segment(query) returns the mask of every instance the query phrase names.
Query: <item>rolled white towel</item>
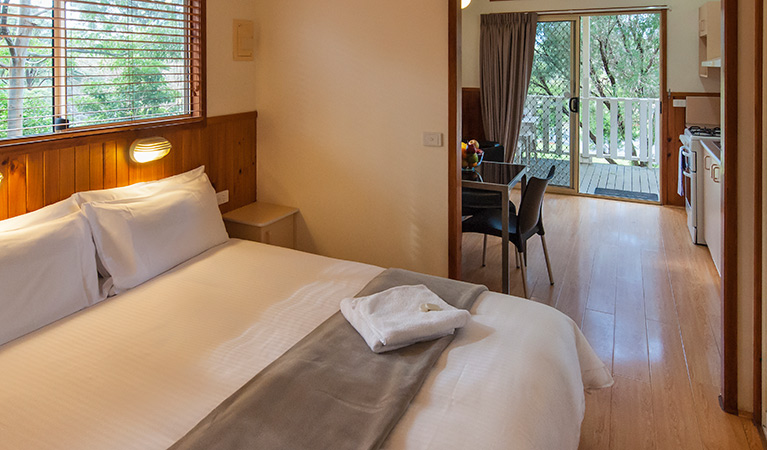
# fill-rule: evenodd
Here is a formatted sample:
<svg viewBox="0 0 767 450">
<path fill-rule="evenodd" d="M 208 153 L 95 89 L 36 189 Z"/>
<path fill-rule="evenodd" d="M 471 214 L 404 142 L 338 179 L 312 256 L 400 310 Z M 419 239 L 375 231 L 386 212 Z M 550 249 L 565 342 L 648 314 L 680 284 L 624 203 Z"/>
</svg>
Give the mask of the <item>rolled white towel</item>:
<svg viewBox="0 0 767 450">
<path fill-rule="evenodd" d="M 363 338 L 374 353 L 380 353 L 397 349 L 417 342 L 434 339 L 453 333 L 455 329 L 465 326 L 470 318 L 468 311 L 451 306 L 422 284 L 413 286 L 398 286 L 369 296 L 356 298 L 347 298 L 341 301 L 341 311 L 344 316 Z"/>
</svg>

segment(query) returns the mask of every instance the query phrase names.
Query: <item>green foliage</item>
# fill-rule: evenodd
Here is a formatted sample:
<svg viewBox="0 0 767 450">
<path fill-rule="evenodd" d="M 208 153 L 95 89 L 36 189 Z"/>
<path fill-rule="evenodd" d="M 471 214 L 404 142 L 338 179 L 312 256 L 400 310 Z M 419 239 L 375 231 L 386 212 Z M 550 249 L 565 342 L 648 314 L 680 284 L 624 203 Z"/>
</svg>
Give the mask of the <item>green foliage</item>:
<svg viewBox="0 0 767 450">
<path fill-rule="evenodd" d="M 572 39 L 570 22 L 539 22 L 536 32 L 535 56 L 533 62 L 530 87 L 528 91 L 528 95 L 537 95 L 560 96 L 570 92 L 572 75 L 571 70 L 572 63 L 571 48 Z"/>
<path fill-rule="evenodd" d="M 655 99 L 659 98 L 660 62 L 660 14 L 631 14 L 621 15 L 592 16 L 588 19 L 590 35 L 590 54 L 584 56 L 581 42 L 581 61 L 586 61 L 585 56 L 589 56 L 589 77 L 590 93 L 581 92 L 581 97 L 601 97 L 643 99 Z M 536 144 L 533 151 L 542 153 L 569 152 L 570 132 L 568 104 L 572 81 L 575 77 L 573 70 L 580 72 L 582 68 L 572 68 L 572 30 L 570 21 L 538 22 L 536 37 L 535 55 L 522 129 L 534 134 Z M 639 102 L 634 101 L 631 110 L 627 112 L 623 101 L 615 102 L 604 102 L 602 128 L 607 146 L 610 141 L 611 127 L 610 114 L 615 109 L 618 116 L 617 137 L 619 148 L 625 148 L 625 115 L 630 113 L 632 121 L 630 149 L 635 154 L 634 146 L 640 137 L 640 115 Z M 596 111 L 598 99 L 580 105 L 590 110 L 590 138 L 592 149 L 595 149 Z M 654 128 L 647 130 L 651 139 L 655 132 Z"/>
<path fill-rule="evenodd" d="M 5 18 L 5 23 L 0 29 L 0 71 L 0 139 L 12 136 L 38 134 L 51 130 L 50 126 L 52 110 L 50 58 L 52 54 L 50 46 L 52 31 L 18 27 L 19 19 L 13 16 Z M 47 26 L 52 23 L 51 19 L 40 14 L 40 9 L 31 6 L 50 6 L 50 0 L 39 0 L 29 5 L 15 6 L 19 3 L 2 0 L 0 4 L 4 12 L 35 17 L 25 19 L 25 25 Z M 14 96 L 23 100 L 22 121 L 9 131 L 9 121 L 10 101 Z M 13 90 L 9 90 L 13 79 L 18 80 L 19 76 L 24 77 Z M 25 130 L 14 129 L 17 125 Z M 12 44 L 20 47 L 11 49 Z"/>
<path fill-rule="evenodd" d="M 660 14 L 634 14 L 632 15 L 602 16 L 592 17 L 590 21 L 591 40 L 590 45 L 590 97 L 645 98 L 658 99 L 660 94 Z M 616 103 L 603 102 L 605 112 L 602 126 L 607 142 L 612 131 L 610 116 L 612 109 L 617 108 L 618 121 L 617 134 L 620 149 L 625 147 L 625 118 L 630 115 L 632 126 L 630 131 L 632 154 L 637 154 L 634 145 L 639 140 L 641 131 L 639 103 L 634 102 L 629 111 L 622 102 Z M 590 110 L 590 130 L 596 130 L 596 115 L 597 101 L 591 101 L 587 106 Z M 653 127 L 647 130 L 651 138 L 655 131 Z M 595 149 L 596 141 L 593 137 L 591 143 Z"/>
<path fill-rule="evenodd" d="M 605 97 L 657 98 L 660 94 L 659 90 L 660 68 L 660 14 L 633 14 L 631 15 L 595 16 L 590 19 L 591 25 L 590 80 L 592 96 Z"/>
<path fill-rule="evenodd" d="M 150 8 L 163 11 L 138 11 L 129 9 L 135 0 L 96 0 L 92 3 L 73 4 L 66 14 L 67 38 L 66 66 L 67 88 L 67 117 L 74 126 L 81 126 L 184 114 L 188 109 L 188 82 L 184 28 L 188 25 L 173 14 L 185 9 L 185 0 L 168 0 L 164 3 L 153 3 Z M 29 88 L 24 90 L 24 128 L 39 127 L 23 131 L 25 135 L 50 132 L 53 116 L 53 69 L 32 69 L 32 65 L 53 66 L 54 60 L 50 48 L 50 32 L 47 38 L 35 36 L 34 40 L 44 39 L 48 54 L 43 58 L 28 58 L 25 62 Z M 0 80 L 0 139 L 8 137 L 8 101 L 7 78 Z M 9 50 L 4 40 L 0 46 L 0 77 L 7 77 L 7 57 Z M 32 76 L 40 78 L 40 85 L 49 87 L 32 86 Z M 11 27 L 14 32 L 21 27 Z M 121 15 L 132 16 L 117 19 Z"/>
<path fill-rule="evenodd" d="M 177 30 L 179 23 L 165 18 L 164 13 L 155 13 L 155 17 L 145 16 L 132 18 L 128 24 L 113 24 L 99 21 L 105 17 L 124 12 L 122 5 L 131 3 L 124 0 L 116 4 L 90 5 L 88 12 L 82 13 L 83 24 L 87 24 L 90 30 L 77 32 L 72 40 L 72 47 L 78 48 L 78 58 L 73 58 L 68 66 L 69 78 L 76 80 L 75 85 L 81 85 L 75 94 L 71 113 L 81 122 L 98 123 L 128 120 L 133 118 L 166 116 L 182 114 L 184 110 L 184 100 L 175 89 L 183 88 L 183 79 L 177 75 L 183 68 L 173 66 L 183 65 L 183 30 Z M 179 3 L 152 6 L 158 9 L 177 12 Z M 108 36 L 109 39 L 97 40 L 100 36 Z M 125 42 L 138 39 L 146 42 Z"/>
</svg>

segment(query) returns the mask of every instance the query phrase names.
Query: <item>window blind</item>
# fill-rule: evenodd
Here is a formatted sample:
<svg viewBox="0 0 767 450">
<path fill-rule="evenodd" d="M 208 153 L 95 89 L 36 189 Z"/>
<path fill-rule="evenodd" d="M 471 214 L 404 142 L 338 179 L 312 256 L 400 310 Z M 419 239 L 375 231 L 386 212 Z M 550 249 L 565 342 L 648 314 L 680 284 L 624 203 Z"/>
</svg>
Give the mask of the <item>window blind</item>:
<svg viewBox="0 0 767 450">
<path fill-rule="evenodd" d="M 202 116 L 202 0 L 0 0 L 0 140 L 52 133 Z"/>
</svg>

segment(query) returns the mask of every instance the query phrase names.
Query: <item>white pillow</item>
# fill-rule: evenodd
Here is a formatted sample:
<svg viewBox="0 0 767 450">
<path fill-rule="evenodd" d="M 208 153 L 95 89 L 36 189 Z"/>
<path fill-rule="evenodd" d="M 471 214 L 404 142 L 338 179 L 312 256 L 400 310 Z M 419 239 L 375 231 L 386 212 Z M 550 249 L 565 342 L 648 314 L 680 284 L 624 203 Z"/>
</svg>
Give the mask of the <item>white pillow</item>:
<svg viewBox="0 0 767 450">
<path fill-rule="evenodd" d="M 80 210 L 79 206 L 73 195 L 67 199 L 42 208 L 26 214 L 0 221 L 0 232 L 15 230 L 41 224 L 55 220 L 76 212 Z"/>
<path fill-rule="evenodd" d="M 0 345 L 100 301 L 96 267 L 95 250 L 88 221 L 80 211 L 57 220 L 31 227 L 0 233 Z"/>
<path fill-rule="evenodd" d="M 121 200 L 146 197 L 170 190 L 176 189 L 190 182 L 198 180 L 204 176 L 207 182 L 207 176 L 204 171 L 204 165 L 184 173 L 155 181 L 137 183 L 129 186 L 107 189 L 80 192 L 73 195 L 79 205 L 90 202 L 101 202 Z"/>
<path fill-rule="evenodd" d="M 213 247 L 227 241 L 228 237 L 216 199 L 215 193 L 206 176 L 204 178 L 187 184 L 184 189 L 178 189 L 150 197 L 123 201 L 87 203 L 82 207 L 91 225 L 96 246 L 101 263 L 111 276 L 113 285 L 109 294 L 116 294 L 132 288 Z"/>
</svg>

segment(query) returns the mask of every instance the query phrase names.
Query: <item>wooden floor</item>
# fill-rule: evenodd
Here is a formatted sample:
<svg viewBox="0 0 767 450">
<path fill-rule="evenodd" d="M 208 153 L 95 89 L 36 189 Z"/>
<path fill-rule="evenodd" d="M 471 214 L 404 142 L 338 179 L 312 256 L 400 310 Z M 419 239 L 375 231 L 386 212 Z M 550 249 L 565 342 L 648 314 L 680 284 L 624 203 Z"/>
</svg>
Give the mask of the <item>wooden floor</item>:
<svg viewBox="0 0 767 450">
<path fill-rule="evenodd" d="M 579 325 L 597 353 L 613 371 L 616 385 L 587 395 L 587 409 L 582 428 L 580 449 L 762 449 L 759 434 L 749 420 L 726 414 L 719 407 L 721 349 L 719 279 L 706 247 L 692 245 L 687 229 L 684 209 L 601 199 L 547 194 L 544 206 L 546 233 L 556 284 L 549 286 L 539 238 L 530 239 L 528 274 L 532 299 L 552 306 L 568 315 Z M 482 235 L 463 234 L 463 279 L 487 285 L 492 290 L 500 290 L 500 238 L 488 237 L 487 267 L 481 268 Z M 522 295 L 520 272 L 511 261 L 511 287 L 513 295 Z"/>
<path fill-rule="evenodd" d="M 659 168 L 594 163 L 590 164 L 580 163 L 580 193 L 594 194 L 595 188 L 604 188 L 659 195 Z"/>
</svg>

